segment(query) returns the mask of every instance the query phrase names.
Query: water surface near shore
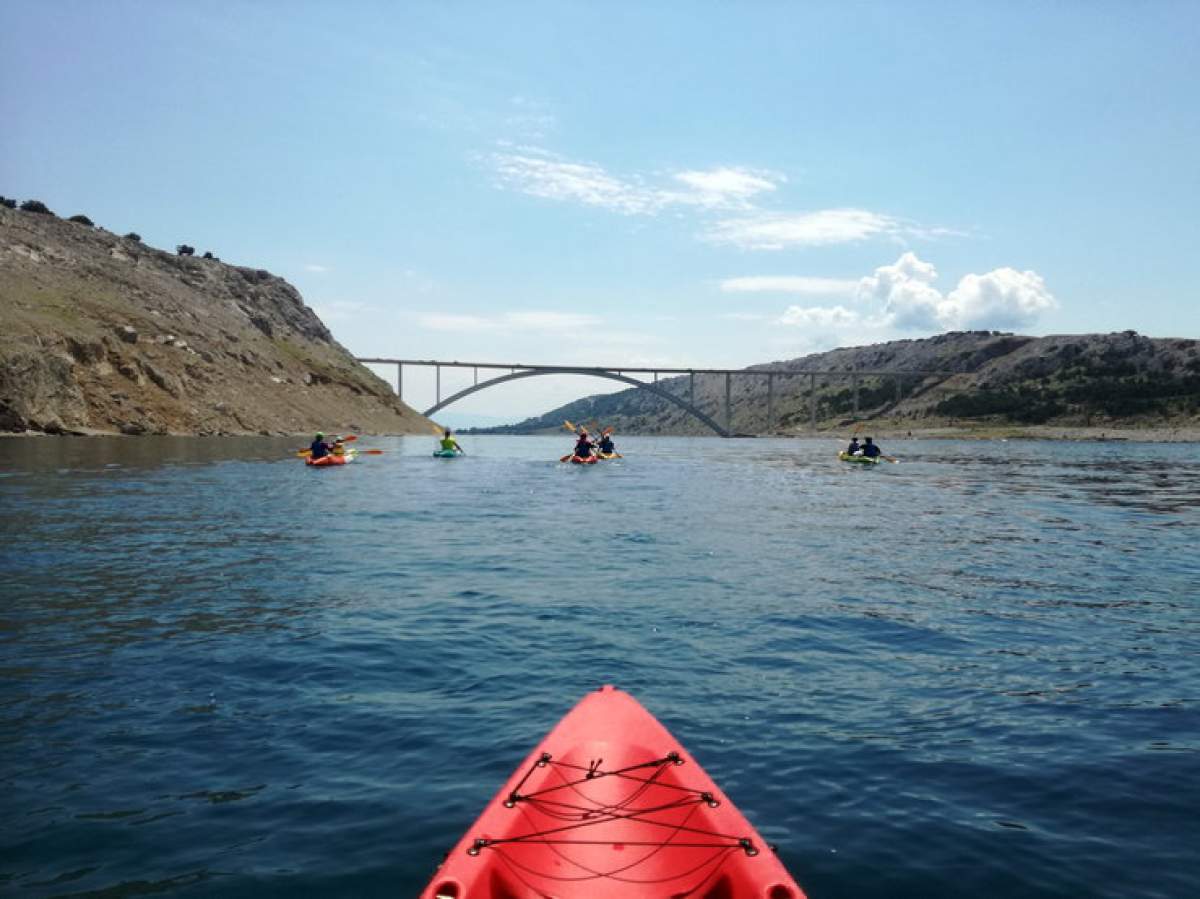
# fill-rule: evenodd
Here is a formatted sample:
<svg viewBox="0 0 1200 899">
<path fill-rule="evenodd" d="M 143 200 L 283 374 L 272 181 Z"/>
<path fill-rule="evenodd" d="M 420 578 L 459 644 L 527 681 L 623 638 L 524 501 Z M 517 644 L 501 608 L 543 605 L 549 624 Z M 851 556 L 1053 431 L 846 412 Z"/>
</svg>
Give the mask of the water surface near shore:
<svg viewBox="0 0 1200 899">
<path fill-rule="evenodd" d="M 361 439 L 385 452 L 337 470 L 309 470 L 288 454 L 293 442 L 265 438 L 0 441 L 0 578 L 8 587 L 0 616 L 0 737 L 6 814 L 0 819 L 0 891 L 14 895 L 415 896 L 439 860 L 527 751 L 584 692 L 609 681 L 629 690 L 666 724 L 772 843 L 811 897 L 1200 895 L 1200 611 L 1200 457 L 1188 444 L 888 441 L 901 463 L 867 470 L 835 461 L 836 442 L 803 440 L 621 439 L 625 459 L 588 468 L 557 464 L 570 438 L 464 437 L 468 458 L 435 460 L 431 438 Z"/>
</svg>

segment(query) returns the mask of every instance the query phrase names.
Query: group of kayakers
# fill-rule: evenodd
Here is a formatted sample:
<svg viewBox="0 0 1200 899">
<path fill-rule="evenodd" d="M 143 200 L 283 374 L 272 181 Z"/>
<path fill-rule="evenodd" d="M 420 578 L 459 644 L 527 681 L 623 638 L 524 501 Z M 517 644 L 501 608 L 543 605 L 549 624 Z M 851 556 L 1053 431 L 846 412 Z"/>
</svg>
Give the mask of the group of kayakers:
<svg viewBox="0 0 1200 899">
<path fill-rule="evenodd" d="M 574 456 L 581 459 L 590 458 L 594 452 L 603 457 L 609 457 L 617 455 L 615 446 L 611 434 L 611 429 L 607 429 L 601 433 L 598 441 L 593 441 L 586 429 L 581 428 L 578 433 L 577 439 L 574 449 Z"/>
<path fill-rule="evenodd" d="M 847 449 L 846 454 L 852 456 L 863 456 L 869 458 L 874 458 L 881 455 L 881 450 L 873 441 L 872 437 L 866 436 L 862 444 L 859 443 L 857 436 L 853 436 Z"/>
<path fill-rule="evenodd" d="M 612 457 L 618 455 L 612 437 L 611 427 L 603 430 L 597 440 L 593 440 L 586 429 L 579 428 L 573 454 L 577 459 L 590 459 L 594 453 L 601 457 Z M 344 438 L 335 436 L 332 443 L 326 441 L 324 432 L 317 432 L 309 450 L 309 456 L 314 461 L 329 455 L 343 455 L 345 451 Z M 851 440 L 845 452 L 847 455 L 873 458 L 881 456 L 881 450 L 870 436 L 864 437 L 861 445 L 856 434 Z M 441 452 L 467 455 L 454 437 L 450 428 L 445 428 L 440 439 Z"/>
</svg>

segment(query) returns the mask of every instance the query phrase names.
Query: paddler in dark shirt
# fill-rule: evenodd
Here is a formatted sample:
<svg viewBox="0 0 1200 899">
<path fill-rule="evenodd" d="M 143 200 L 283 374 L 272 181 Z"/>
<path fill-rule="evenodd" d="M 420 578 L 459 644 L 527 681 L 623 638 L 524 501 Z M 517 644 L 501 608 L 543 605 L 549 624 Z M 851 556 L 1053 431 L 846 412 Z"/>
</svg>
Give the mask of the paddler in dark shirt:
<svg viewBox="0 0 1200 899">
<path fill-rule="evenodd" d="M 324 457 L 332 452 L 332 448 L 329 444 L 325 442 L 323 432 L 317 432 L 315 438 L 310 447 L 310 459 L 316 460 Z"/>
<path fill-rule="evenodd" d="M 853 436 L 847 450 L 845 451 L 847 455 L 856 455 L 861 452 L 862 448 L 859 443 L 857 436 Z"/>
<path fill-rule="evenodd" d="M 605 454 L 616 454 L 615 446 L 609 433 L 603 433 L 597 447 L 599 452 Z"/>
<path fill-rule="evenodd" d="M 577 442 L 574 449 L 574 456 L 581 458 L 588 458 L 592 455 L 593 444 L 586 430 L 580 430 Z"/>
<path fill-rule="evenodd" d="M 862 456 L 873 458 L 880 456 L 881 452 L 878 446 L 874 444 L 871 437 L 866 437 L 865 442 L 862 448 Z"/>
</svg>

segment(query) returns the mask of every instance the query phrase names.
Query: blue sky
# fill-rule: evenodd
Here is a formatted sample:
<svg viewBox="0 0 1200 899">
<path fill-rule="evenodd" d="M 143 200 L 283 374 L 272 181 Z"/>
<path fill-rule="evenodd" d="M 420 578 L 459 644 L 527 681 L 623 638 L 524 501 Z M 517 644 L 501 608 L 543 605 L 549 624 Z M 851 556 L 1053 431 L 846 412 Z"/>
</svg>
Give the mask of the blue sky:
<svg viewBox="0 0 1200 899">
<path fill-rule="evenodd" d="M 1155 336 L 1200 336 L 1195 269 L 1200 243 L 1200 4 L 1190 2 L 1055 3 L 571 3 L 77 2 L 6 0 L 0 4 L 0 194 L 43 200 L 62 216 L 82 212 L 114 232 L 135 230 L 156 247 L 186 242 L 236 263 L 266 268 L 293 281 L 343 344 L 359 355 L 557 363 L 725 367 L 789 358 L 816 350 L 969 327 L 1039 334 L 1133 329 Z M 479 394 L 456 411 L 473 416 L 522 417 L 611 384 L 589 379 L 533 379 Z M 431 377 L 406 372 L 405 397 L 420 408 L 431 400 Z"/>
</svg>

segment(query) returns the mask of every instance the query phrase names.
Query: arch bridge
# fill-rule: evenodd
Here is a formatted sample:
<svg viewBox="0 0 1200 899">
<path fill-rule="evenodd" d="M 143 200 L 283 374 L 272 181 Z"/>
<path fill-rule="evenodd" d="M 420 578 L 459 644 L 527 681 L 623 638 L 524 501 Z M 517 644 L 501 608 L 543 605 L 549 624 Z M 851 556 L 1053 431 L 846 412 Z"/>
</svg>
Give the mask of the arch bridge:
<svg viewBox="0 0 1200 899">
<path fill-rule="evenodd" d="M 430 367 L 435 369 L 435 403 L 422 413 L 429 418 L 442 409 L 470 395 L 497 385 L 526 378 L 551 375 L 584 375 L 617 381 L 656 395 L 684 410 L 722 437 L 732 437 L 732 379 L 736 377 L 765 378 L 767 386 L 766 431 L 773 431 L 775 383 L 777 378 L 809 377 L 810 425 L 814 433 L 817 428 L 816 377 L 850 378 L 852 388 L 854 418 L 859 416 L 859 386 L 861 377 L 876 376 L 892 378 L 895 383 L 897 403 L 901 400 L 903 378 L 948 377 L 957 371 L 829 370 L 648 368 L 616 366 L 583 366 L 472 362 L 365 357 L 356 360 L 365 364 L 396 366 L 396 394 L 403 399 L 403 371 L 405 366 Z M 695 400 L 696 375 L 724 377 L 723 421 L 718 421 L 698 407 Z M 441 376 L 443 368 L 473 369 L 473 384 L 443 398 Z M 658 383 L 660 375 L 688 376 L 687 397 L 677 395 Z M 633 375 L 651 376 L 650 380 L 639 380 Z M 485 371 L 485 379 L 480 382 L 480 370 Z"/>
</svg>

